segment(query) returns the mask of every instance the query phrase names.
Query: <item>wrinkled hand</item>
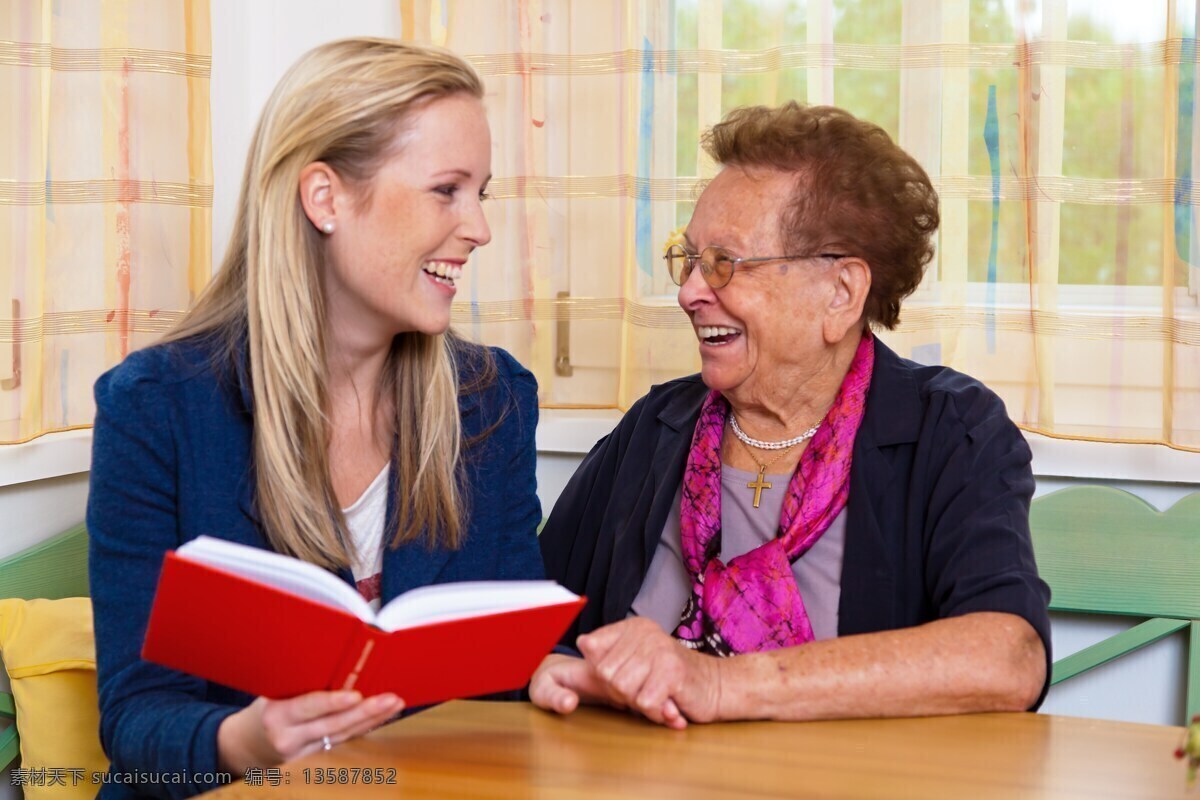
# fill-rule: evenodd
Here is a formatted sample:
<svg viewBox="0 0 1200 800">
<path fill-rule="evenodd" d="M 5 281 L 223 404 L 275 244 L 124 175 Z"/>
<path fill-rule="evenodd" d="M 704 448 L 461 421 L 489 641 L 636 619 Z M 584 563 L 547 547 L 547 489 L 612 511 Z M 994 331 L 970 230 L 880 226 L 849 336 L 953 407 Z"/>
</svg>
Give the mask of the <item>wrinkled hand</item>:
<svg viewBox="0 0 1200 800">
<path fill-rule="evenodd" d="M 404 702 L 393 694 L 387 693 L 364 699 L 357 691 L 318 691 L 288 699 L 274 701 L 260 696 L 250 705 L 226 718 L 218 728 L 218 755 L 222 767 L 241 776 L 248 767 L 269 767 L 322 749 L 326 735 L 335 744 L 364 734 L 386 722 L 404 708 Z"/>
<path fill-rule="evenodd" d="M 610 702 L 603 683 L 584 659 L 553 653 L 546 656 L 532 677 L 529 690 L 531 701 L 541 708 L 563 714 L 568 714 L 575 710 L 580 703 L 603 703 Z"/>
<path fill-rule="evenodd" d="M 721 688 L 719 659 L 690 651 L 647 618 L 630 618 L 601 628 L 578 638 L 577 644 L 614 705 L 629 707 L 658 723 L 677 729 L 686 728 L 688 721 L 707 722 L 717 719 Z"/>
</svg>

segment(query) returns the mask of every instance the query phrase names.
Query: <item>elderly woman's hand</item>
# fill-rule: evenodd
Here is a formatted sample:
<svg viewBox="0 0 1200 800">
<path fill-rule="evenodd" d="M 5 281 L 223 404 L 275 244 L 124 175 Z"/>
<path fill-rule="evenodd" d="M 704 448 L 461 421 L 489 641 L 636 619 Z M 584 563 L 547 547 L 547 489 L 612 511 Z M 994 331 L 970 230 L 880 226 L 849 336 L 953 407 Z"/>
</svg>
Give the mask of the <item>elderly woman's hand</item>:
<svg viewBox="0 0 1200 800">
<path fill-rule="evenodd" d="M 685 728 L 688 721 L 707 722 L 717 719 L 721 688 L 720 659 L 694 652 L 684 647 L 652 621 L 644 618 L 631 618 L 601 628 L 578 638 L 577 644 L 598 679 L 602 681 L 610 703 L 636 710 L 651 720 L 676 729 Z"/>
<path fill-rule="evenodd" d="M 581 702 L 602 703 L 611 703 L 604 686 L 588 663 L 581 658 L 553 653 L 545 657 L 532 677 L 529 691 L 531 701 L 541 708 L 563 714 L 568 714 L 575 710 Z"/>
</svg>

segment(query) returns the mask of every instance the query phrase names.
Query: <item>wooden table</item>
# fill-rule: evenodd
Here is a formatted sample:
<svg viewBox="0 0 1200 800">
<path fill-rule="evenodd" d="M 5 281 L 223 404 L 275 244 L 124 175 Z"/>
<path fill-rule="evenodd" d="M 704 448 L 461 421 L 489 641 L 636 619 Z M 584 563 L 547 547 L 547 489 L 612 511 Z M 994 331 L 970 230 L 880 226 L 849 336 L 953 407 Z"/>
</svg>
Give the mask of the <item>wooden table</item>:
<svg viewBox="0 0 1200 800">
<path fill-rule="evenodd" d="M 564 718 L 517 703 L 452 702 L 393 724 L 366 737 L 284 766 L 281 786 L 233 784 L 206 796 L 216 800 L 331 797 L 380 798 L 695 798 L 774 797 L 958 799 L 1069 798 L 1100 800 L 1107 798 L 1200 798 L 1185 791 L 1184 764 L 1172 757 L 1183 730 L 1176 728 L 1031 714 L 993 714 L 917 719 L 796 723 L 732 723 L 690 726 L 685 732 L 670 731 L 618 711 L 586 708 Z M 393 785 L 314 785 L 316 768 L 394 768 Z"/>
</svg>

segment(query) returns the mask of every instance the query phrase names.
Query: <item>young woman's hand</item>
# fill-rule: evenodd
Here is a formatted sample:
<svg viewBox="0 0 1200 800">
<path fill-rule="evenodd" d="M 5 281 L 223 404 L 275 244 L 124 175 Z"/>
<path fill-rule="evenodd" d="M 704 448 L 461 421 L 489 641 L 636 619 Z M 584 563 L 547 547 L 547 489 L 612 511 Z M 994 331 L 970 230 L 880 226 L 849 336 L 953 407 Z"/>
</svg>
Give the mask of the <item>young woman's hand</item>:
<svg viewBox="0 0 1200 800">
<path fill-rule="evenodd" d="M 404 701 L 389 692 L 365 699 L 356 691 L 318 691 L 284 700 L 270 700 L 259 696 L 251 705 L 225 718 L 218 730 L 218 757 L 221 768 L 240 776 L 250 767 L 269 767 L 323 749 L 326 737 L 334 744 L 362 735 L 389 720 L 404 708 Z"/>
</svg>

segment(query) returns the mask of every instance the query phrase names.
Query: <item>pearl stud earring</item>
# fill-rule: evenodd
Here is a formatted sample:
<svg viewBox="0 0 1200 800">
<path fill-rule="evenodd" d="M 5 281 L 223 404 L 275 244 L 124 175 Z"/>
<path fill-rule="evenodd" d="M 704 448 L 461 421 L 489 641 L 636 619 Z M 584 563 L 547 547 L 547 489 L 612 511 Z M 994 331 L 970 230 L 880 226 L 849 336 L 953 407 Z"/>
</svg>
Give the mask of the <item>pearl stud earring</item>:
<svg viewBox="0 0 1200 800">
<path fill-rule="evenodd" d="M 335 229 L 335 223 L 331 220 L 327 220 L 321 224 L 321 230 L 326 234 L 332 234 Z"/>
</svg>

